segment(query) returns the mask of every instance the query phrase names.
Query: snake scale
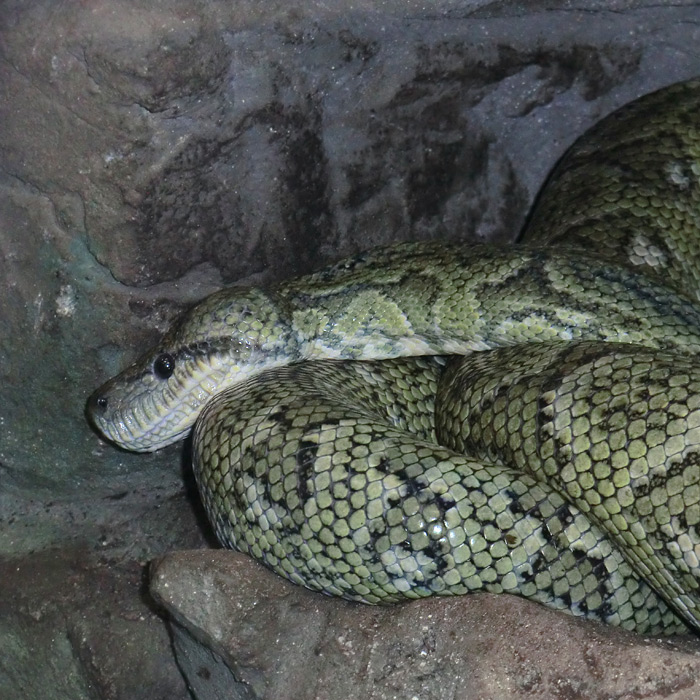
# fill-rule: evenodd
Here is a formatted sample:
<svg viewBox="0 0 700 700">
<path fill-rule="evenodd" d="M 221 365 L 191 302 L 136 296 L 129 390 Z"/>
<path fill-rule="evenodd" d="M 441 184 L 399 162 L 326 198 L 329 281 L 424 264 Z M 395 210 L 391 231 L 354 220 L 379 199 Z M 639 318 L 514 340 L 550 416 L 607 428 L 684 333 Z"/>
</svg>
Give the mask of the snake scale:
<svg viewBox="0 0 700 700">
<path fill-rule="evenodd" d="M 215 293 L 190 309 L 150 352 L 95 392 L 88 402 L 88 417 L 105 438 L 128 450 L 151 451 L 183 438 L 194 424 L 192 465 L 207 514 L 222 544 L 248 553 L 291 581 L 330 594 L 373 604 L 478 591 L 515 593 L 569 613 L 646 633 L 673 633 L 700 628 L 700 309 L 700 81 L 688 81 L 645 96 L 603 120 L 572 147 L 545 186 L 520 244 L 505 246 L 408 243 L 372 250 L 318 272 L 267 288 L 234 287 Z"/>
</svg>

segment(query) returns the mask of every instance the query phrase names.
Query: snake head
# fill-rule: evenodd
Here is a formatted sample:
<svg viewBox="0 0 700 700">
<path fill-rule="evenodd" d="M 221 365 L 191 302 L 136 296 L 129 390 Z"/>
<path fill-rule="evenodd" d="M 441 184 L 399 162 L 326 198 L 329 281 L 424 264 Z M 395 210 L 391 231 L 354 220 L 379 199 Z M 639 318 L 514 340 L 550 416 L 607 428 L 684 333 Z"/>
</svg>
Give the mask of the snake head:
<svg viewBox="0 0 700 700">
<path fill-rule="evenodd" d="M 298 359 L 298 342 L 290 327 L 282 302 L 268 293 L 256 288 L 231 288 L 212 294 L 183 315 L 157 345 L 118 375 L 96 390 L 88 400 L 86 410 L 87 418 L 102 436 L 124 449 L 141 452 L 153 451 L 182 439 L 197 419 L 202 408 L 215 394 L 269 367 L 290 363 Z"/>
</svg>

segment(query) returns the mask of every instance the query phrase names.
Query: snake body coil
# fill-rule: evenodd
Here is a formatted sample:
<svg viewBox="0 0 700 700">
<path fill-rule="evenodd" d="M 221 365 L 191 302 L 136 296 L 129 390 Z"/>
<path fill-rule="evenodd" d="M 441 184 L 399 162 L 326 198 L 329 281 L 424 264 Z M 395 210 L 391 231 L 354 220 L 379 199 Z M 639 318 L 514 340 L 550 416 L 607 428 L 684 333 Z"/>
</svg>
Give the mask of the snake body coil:
<svg viewBox="0 0 700 700">
<path fill-rule="evenodd" d="M 209 518 L 222 544 L 247 552 L 290 580 L 332 594 L 372 603 L 483 590 L 516 593 L 570 613 L 649 633 L 700 629 L 700 318 L 696 250 L 700 250 L 700 82 L 691 81 L 645 97 L 604 121 L 571 150 L 544 191 L 522 244 L 505 248 L 411 243 L 375 250 L 270 289 L 230 288 L 207 298 L 187 313 L 153 350 L 90 397 L 87 413 L 100 432 L 121 447 L 148 452 L 175 441 L 194 425 L 194 471 Z M 582 249 L 593 241 L 601 251 L 594 256 Z"/>
</svg>

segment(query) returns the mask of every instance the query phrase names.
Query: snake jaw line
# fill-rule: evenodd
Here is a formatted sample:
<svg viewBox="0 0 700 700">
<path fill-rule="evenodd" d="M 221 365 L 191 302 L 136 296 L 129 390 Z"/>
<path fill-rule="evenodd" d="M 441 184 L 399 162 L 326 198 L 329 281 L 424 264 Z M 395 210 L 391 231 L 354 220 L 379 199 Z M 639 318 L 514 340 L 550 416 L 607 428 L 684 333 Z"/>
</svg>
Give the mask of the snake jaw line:
<svg viewBox="0 0 700 700">
<path fill-rule="evenodd" d="M 148 381 L 149 374 L 145 375 L 140 392 L 129 391 L 134 385 L 120 383 L 121 375 L 97 390 L 88 402 L 88 415 L 91 422 L 107 439 L 123 449 L 139 452 L 152 452 L 174 443 L 184 438 L 196 421 L 202 409 L 214 394 L 242 381 L 260 371 L 260 364 L 266 368 L 274 365 L 269 354 L 245 344 L 244 362 L 223 362 L 221 358 L 212 359 L 209 365 L 200 362 L 187 364 L 197 365 L 197 373 L 193 372 L 185 363 L 179 362 L 172 377 L 165 380 Z M 98 403 L 107 400 L 107 408 L 100 408 Z M 152 408 L 149 412 L 143 408 L 148 402 Z M 157 382 L 159 387 L 152 386 Z"/>
</svg>

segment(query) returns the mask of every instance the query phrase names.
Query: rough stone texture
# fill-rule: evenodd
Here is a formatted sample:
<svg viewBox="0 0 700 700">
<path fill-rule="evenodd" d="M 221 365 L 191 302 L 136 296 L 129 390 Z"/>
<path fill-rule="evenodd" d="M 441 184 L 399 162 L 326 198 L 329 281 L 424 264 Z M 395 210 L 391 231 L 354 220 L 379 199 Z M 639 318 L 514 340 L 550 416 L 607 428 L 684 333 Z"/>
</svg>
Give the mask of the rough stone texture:
<svg viewBox="0 0 700 700">
<path fill-rule="evenodd" d="M 0 369 L 0 697 L 134 698 L 144 695 L 138 688 L 163 687 L 164 698 L 188 697 L 159 618 L 153 617 L 139 574 L 148 559 L 174 549 L 207 544 L 180 447 L 149 456 L 124 454 L 103 445 L 84 423 L 83 404 L 90 391 L 152 341 L 183 306 L 224 283 L 240 279 L 263 281 L 310 269 L 340 255 L 385 241 L 423 237 L 509 240 L 515 237 L 542 182 L 559 155 L 585 128 L 616 107 L 650 90 L 700 73 L 700 3 L 581 0 L 518 3 L 487 0 L 356 0 L 352 3 L 203 0 L 4 1 L 0 6 L 0 273 L 2 283 Z M 134 653 L 123 665 L 114 653 L 114 640 Z"/>
<path fill-rule="evenodd" d="M 148 696 L 158 700 L 168 700 L 187 697 L 170 652 L 168 635 L 159 618 L 143 602 L 143 569 L 137 560 L 125 557 L 110 559 L 96 557 L 90 550 L 65 548 L 58 551 L 42 552 L 18 561 L 0 563 L 0 698 L 14 699 L 69 700 L 83 698 L 121 698 L 125 700 L 143 697 L 144 678 L 155 686 Z"/>
<path fill-rule="evenodd" d="M 184 491 L 168 493 L 152 484 L 149 496 L 135 490 L 101 498 L 104 510 L 82 498 L 71 508 L 46 501 L 43 505 L 27 500 L 31 507 L 4 526 L 3 548 L 23 552 L 0 555 L 0 698 L 24 700 L 133 700 L 144 697 L 144 687 L 153 686 L 147 697 L 157 700 L 183 700 L 189 696 L 172 655 L 170 639 L 147 591 L 146 565 L 153 556 L 176 546 L 204 546 L 191 499 Z M 56 529 L 67 533 L 71 524 L 73 532 L 60 541 L 50 530 L 50 521 L 58 523 Z M 120 512 L 117 503 L 126 504 Z"/>
<path fill-rule="evenodd" d="M 197 698 L 232 698 L 310 700 L 356 697 L 371 699 L 414 698 L 442 700 L 525 699 L 529 700 L 688 699 L 700 696 L 700 647 L 694 639 L 653 640 L 596 624 L 579 625 L 571 618 L 517 597 L 482 594 L 456 599 L 435 599 L 393 607 L 373 607 L 334 600 L 296 588 L 240 554 L 220 550 L 212 552 L 180 552 L 168 555 L 153 565 L 151 590 L 154 596 L 168 611 L 174 620 L 180 664 Z M 202 645 L 211 651 L 208 657 L 201 656 Z"/>
</svg>

